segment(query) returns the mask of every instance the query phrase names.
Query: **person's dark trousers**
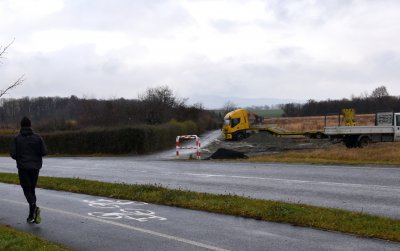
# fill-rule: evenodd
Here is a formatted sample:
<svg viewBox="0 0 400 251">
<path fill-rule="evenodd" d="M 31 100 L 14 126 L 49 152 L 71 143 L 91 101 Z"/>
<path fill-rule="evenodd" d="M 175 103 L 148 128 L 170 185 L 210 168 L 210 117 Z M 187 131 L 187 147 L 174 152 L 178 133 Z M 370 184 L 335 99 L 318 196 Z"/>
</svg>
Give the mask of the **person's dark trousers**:
<svg viewBox="0 0 400 251">
<path fill-rule="evenodd" d="M 38 179 L 39 174 L 39 170 L 37 169 L 27 169 L 29 170 L 22 169 L 18 169 L 18 172 L 20 183 L 27 201 L 29 204 L 29 216 L 33 216 L 33 213 L 36 207 L 36 199 L 35 190 Z"/>
</svg>

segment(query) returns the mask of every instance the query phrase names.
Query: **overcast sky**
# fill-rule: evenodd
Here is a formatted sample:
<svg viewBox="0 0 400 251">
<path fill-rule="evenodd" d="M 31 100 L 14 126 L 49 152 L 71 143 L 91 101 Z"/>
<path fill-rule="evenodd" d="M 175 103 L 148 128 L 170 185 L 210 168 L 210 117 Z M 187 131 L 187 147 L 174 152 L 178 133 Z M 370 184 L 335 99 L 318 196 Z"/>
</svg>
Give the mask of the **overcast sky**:
<svg viewBox="0 0 400 251">
<path fill-rule="evenodd" d="M 384 84 L 391 95 L 400 95 L 400 0 L 362 0 L 358 1 L 336 0 L 273 0 L 269 1 L 245 0 L 213 1 L 193 0 L 187 1 L 145 0 L 0 0 L 0 44 L 5 45 L 15 39 L 0 67 L 0 90 L 24 73 L 27 79 L 24 85 L 12 91 L 7 97 L 70 96 L 101 98 L 136 98 L 149 87 L 168 85 L 178 96 L 188 98 L 191 102 L 207 100 L 207 96 L 220 96 L 230 98 L 262 99 L 266 98 L 304 100 L 313 99 L 317 100 L 349 98 L 353 94 L 358 96 Z"/>
</svg>

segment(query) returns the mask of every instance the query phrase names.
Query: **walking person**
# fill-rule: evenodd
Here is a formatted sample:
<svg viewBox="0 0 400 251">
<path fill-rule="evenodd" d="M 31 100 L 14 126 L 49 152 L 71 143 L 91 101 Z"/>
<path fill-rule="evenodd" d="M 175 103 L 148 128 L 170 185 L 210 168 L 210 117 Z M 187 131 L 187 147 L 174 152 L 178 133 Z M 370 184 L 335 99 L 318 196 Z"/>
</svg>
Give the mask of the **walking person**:
<svg viewBox="0 0 400 251">
<path fill-rule="evenodd" d="M 38 180 L 39 172 L 42 166 L 42 157 L 47 154 L 47 148 L 41 136 L 33 132 L 31 126 L 31 122 L 27 117 L 23 117 L 20 124 L 21 125 L 20 132 L 11 143 L 10 150 L 10 156 L 16 161 L 20 183 L 27 201 L 29 204 L 29 214 L 26 222 L 33 224 L 34 223 L 38 224 L 41 222 L 40 209 L 36 204 L 36 199 L 35 188 Z"/>
</svg>

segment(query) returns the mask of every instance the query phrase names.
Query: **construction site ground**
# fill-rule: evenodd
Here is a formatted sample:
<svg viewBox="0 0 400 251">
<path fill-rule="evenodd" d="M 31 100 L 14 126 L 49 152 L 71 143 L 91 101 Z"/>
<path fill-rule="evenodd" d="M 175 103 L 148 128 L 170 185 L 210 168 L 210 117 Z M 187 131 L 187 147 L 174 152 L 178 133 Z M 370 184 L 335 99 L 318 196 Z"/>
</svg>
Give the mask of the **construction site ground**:
<svg viewBox="0 0 400 251">
<path fill-rule="evenodd" d="M 206 143 L 202 149 L 202 158 L 206 158 L 212 155 L 217 149 L 222 148 L 242 152 L 248 156 L 252 156 L 277 153 L 292 150 L 320 149 L 333 147 L 339 142 L 332 142 L 328 139 L 312 139 L 301 136 L 283 136 L 275 137 L 267 132 L 262 132 L 256 133 L 241 141 L 228 141 L 224 140 L 221 130 L 219 133 L 213 134 L 208 138 Z M 318 116 L 294 117 L 264 118 L 263 127 L 269 127 L 282 132 L 288 131 L 292 132 L 323 131 L 325 126 L 335 126 L 344 125 L 343 116 L 333 115 L 328 116 Z M 362 126 L 375 125 L 375 114 L 356 114 L 355 119 L 356 125 Z"/>
<path fill-rule="evenodd" d="M 329 139 L 312 139 L 301 136 L 286 136 L 276 137 L 267 132 L 261 132 L 250 135 L 252 136 L 240 141 L 228 141 L 224 140 L 222 133 L 208 144 L 202 148 L 202 158 L 206 158 L 212 155 L 217 149 L 222 148 L 241 152 L 249 156 L 253 156 L 266 154 L 270 154 L 292 150 L 317 149 L 328 148 L 334 145 Z"/>
</svg>

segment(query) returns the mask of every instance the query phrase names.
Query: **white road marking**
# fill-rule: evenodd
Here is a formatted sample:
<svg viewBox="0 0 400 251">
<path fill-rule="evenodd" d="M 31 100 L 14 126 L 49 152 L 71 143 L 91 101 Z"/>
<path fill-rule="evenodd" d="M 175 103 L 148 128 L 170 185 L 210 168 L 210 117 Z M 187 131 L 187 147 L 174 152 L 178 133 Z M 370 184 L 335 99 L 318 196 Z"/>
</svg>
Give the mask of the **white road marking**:
<svg viewBox="0 0 400 251">
<path fill-rule="evenodd" d="M 140 222 L 146 222 L 150 220 L 167 220 L 167 218 L 156 216 L 155 212 L 148 210 L 140 208 L 141 209 L 133 208 L 129 208 L 129 206 L 141 206 L 148 205 L 148 203 L 142 202 L 122 200 L 104 199 L 99 199 L 95 200 L 83 200 L 83 202 L 88 203 L 88 206 L 96 208 L 109 209 L 118 209 L 118 211 L 110 212 L 91 212 L 87 214 L 94 217 L 106 219 L 125 219 L 136 220 Z"/>
<path fill-rule="evenodd" d="M 99 199 L 95 200 L 84 200 L 82 201 L 89 204 L 87 205 L 92 207 L 99 208 L 119 208 L 122 206 L 133 205 L 137 206 L 142 205 L 147 205 L 149 204 L 145 202 L 129 201 L 123 200 L 103 199 Z"/>
<path fill-rule="evenodd" d="M 183 238 L 162 233 L 142 228 L 132 226 L 120 223 L 97 218 L 66 211 L 47 207 L 40 207 L 43 209 L 57 213 L 85 219 L 95 221 L 102 223 L 111 225 L 135 231 L 144 233 L 162 238 L 168 239 L 199 247 L 210 250 L 221 251 L 229 251 L 225 249 L 198 242 Z M 0 201 L 3 201 L 16 204 L 26 205 L 26 203 L 5 199 L 0 199 Z"/>
<path fill-rule="evenodd" d="M 284 182 L 288 183 L 309 184 L 323 185 L 336 186 L 359 188 L 378 189 L 382 189 L 400 191 L 400 186 L 389 186 L 369 184 L 349 183 L 330 182 L 324 181 L 312 181 L 292 179 L 277 178 L 265 177 L 243 176 L 235 175 L 211 174 L 203 173 L 195 173 L 185 172 L 181 173 L 173 172 L 162 172 L 142 170 L 133 168 L 130 170 L 145 173 L 150 173 L 158 175 L 173 176 L 186 175 L 191 176 L 206 177 L 204 178 L 221 177 L 226 178 L 241 179 L 266 180 Z M 63 165 L 59 167 L 64 167 Z M 381 168 L 384 169 L 386 168 Z"/>
<path fill-rule="evenodd" d="M 168 219 L 163 217 L 157 216 L 156 217 L 155 212 L 149 210 L 141 209 L 127 208 L 129 209 L 120 209 L 119 211 L 115 212 L 94 212 L 88 213 L 88 215 L 104 219 L 124 219 L 135 220 L 141 222 L 147 222 L 150 220 L 157 220 L 164 221 Z M 137 217 L 132 217 L 135 216 Z"/>
<path fill-rule="evenodd" d="M 245 176 L 233 175 L 213 174 L 201 173 L 195 173 L 185 172 L 181 173 L 173 172 L 162 172 L 142 170 L 133 168 L 130 170 L 145 173 L 150 173 L 159 175 L 172 176 L 176 176 L 183 175 L 203 177 L 207 178 L 218 177 L 238 179 L 243 179 L 264 180 L 284 182 L 288 183 L 307 184 L 326 185 L 333 186 L 358 188 L 379 189 L 392 190 L 396 191 L 400 191 L 400 186 L 389 186 L 369 184 L 351 183 L 328 182 L 326 181 L 314 181 L 291 179 L 278 178 L 264 177 Z M 380 169 L 385 169 L 384 167 Z M 62 167 L 64 166 L 59 166 Z M 356 167 L 359 168 L 361 167 Z"/>
<path fill-rule="evenodd" d="M 205 177 L 220 177 L 229 178 L 244 179 L 265 180 L 278 181 L 290 183 L 316 184 L 328 185 L 339 186 L 356 187 L 360 188 L 364 187 L 375 188 L 385 189 L 400 190 L 400 186 L 387 186 L 367 184 L 349 183 L 328 182 L 322 181 L 312 181 L 302 180 L 290 179 L 276 178 L 264 177 L 244 176 L 228 175 L 216 174 L 212 174 L 192 173 L 182 173 L 186 175 Z"/>
<path fill-rule="evenodd" d="M 219 174 L 197 173 L 185 172 L 181 173 L 169 172 L 144 171 L 140 171 L 144 173 L 149 173 L 168 176 L 177 176 L 182 175 L 202 177 L 208 178 L 217 177 L 227 178 L 240 179 L 267 180 L 272 181 L 276 181 L 289 183 L 308 184 L 327 185 L 334 186 L 338 186 L 358 188 L 363 188 L 386 189 L 400 191 L 400 186 L 389 186 L 369 184 L 349 183 L 330 182 L 324 181 L 310 181 L 306 180 L 288 179 L 281 178 L 261 177 L 248 176 L 230 175 Z M 141 170 L 138 169 L 134 171 Z"/>
</svg>

